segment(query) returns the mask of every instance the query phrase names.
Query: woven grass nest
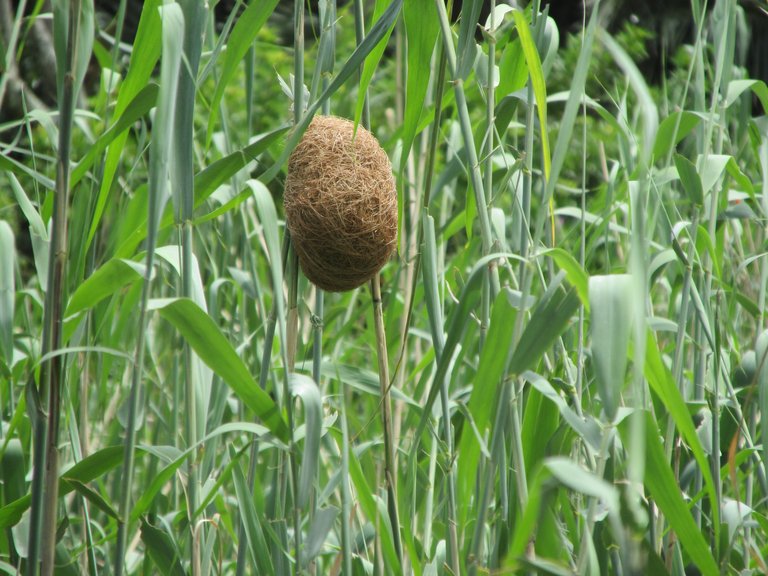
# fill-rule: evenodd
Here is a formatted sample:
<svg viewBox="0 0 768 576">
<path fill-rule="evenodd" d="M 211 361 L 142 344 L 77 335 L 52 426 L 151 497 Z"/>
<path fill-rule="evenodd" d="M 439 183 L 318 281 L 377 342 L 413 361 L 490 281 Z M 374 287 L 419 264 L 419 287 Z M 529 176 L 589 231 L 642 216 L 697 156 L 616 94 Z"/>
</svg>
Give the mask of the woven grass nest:
<svg viewBox="0 0 768 576">
<path fill-rule="evenodd" d="M 304 274 L 316 285 L 324 290 L 338 292 L 354 289 L 370 280 L 385 264 L 395 248 L 397 233 L 397 196 L 390 160 L 375 137 L 360 125 L 354 134 L 354 124 L 348 120 L 332 116 L 316 116 L 289 158 L 285 190 L 285 206 L 288 228 Z"/>
</svg>

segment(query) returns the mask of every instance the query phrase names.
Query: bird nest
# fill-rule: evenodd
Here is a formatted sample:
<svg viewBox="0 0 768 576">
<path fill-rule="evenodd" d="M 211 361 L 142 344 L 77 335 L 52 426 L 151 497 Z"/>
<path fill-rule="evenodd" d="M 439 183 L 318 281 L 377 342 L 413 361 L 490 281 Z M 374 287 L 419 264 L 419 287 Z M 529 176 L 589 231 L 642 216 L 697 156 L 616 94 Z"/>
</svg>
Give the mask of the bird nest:
<svg viewBox="0 0 768 576">
<path fill-rule="evenodd" d="M 369 281 L 386 263 L 396 246 L 398 213 L 396 188 L 389 159 L 375 137 L 360 125 L 355 133 L 352 121 L 332 116 L 316 116 L 289 158 L 285 190 L 285 206 L 288 229 L 302 269 L 307 278 L 323 290 L 339 292 L 353 289 Z"/>
</svg>

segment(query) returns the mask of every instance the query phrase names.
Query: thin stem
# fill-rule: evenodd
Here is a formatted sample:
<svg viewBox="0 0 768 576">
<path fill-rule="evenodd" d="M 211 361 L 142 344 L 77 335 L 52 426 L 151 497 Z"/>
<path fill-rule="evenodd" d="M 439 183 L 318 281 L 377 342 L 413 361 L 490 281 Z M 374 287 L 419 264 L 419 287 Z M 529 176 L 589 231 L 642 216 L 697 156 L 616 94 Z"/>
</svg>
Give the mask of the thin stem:
<svg viewBox="0 0 768 576">
<path fill-rule="evenodd" d="M 43 354 L 57 350 L 62 346 L 63 315 L 66 299 L 66 271 L 68 256 L 68 233 L 71 141 L 75 102 L 75 70 L 77 63 L 77 43 L 79 39 L 81 5 L 79 0 L 73 0 L 69 6 L 65 68 L 63 76 L 63 86 L 59 86 L 60 96 L 59 154 L 57 161 L 56 192 L 54 201 L 49 266 L 49 283 L 46 295 L 45 324 L 48 337 L 43 344 Z M 43 365 L 42 383 L 47 383 L 48 401 L 48 422 L 46 432 L 43 517 L 42 533 L 30 532 L 30 540 L 39 538 L 42 543 L 42 556 L 41 575 L 48 576 L 53 574 L 56 538 L 58 500 L 58 442 L 61 408 L 61 393 L 64 383 L 64 356 L 57 355 Z M 36 573 L 36 558 L 30 558 L 31 573 Z M 37 530 L 34 525 L 29 530 Z"/>
<path fill-rule="evenodd" d="M 204 4 L 198 0 L 179 0 L 185 22 L 184 31 L 184 51 L 185 65 L 180 66 L 176 98 L 176 110 L 174 118 L 174 153 L 171 159 L 171 166 L 174 189 L 176 224 L 180 231 L 181 253 L 181 280 L 178 288 L 182 297 L 191 298 L 193 294 L 193 280 L 194 262 L 193 257 L 194 165 L 193 136 L 196 83 L 202 46 L 203 16 Z M 185 412 L 184 416 L 187 446 L 197 446 L 199 435 L 205 431 L 205 422 L 198 422 L 198 409 L 196 400 L 201 383 L 196 370 L 195 355 L 186 341 L 184 349 Z M 199 467 L 197 457 L 193 454 L 187 461 L 188 484 L 187 489 L 187 511 L 190 527 L 196 526 L 194 513 L 198 506 Z M 193 568 L 199 565 L 199 558 L 194 553 L 199 551 L 192 547 L 193 553 Z M 202 523 L 199 528 L 204 535 L 205 527 Z"/>
<path fill-rule="evenodd" d="M 480 227 L 483 251 L 483 256 L 490 254 L 492 249 L 493 239 L 488 212 L 487 197 L 473 136 L 471 121 L 463 85 L 465 81 L 458 76 L 457 61 L 453 38 L 445 6 L 442 0 L 436 0 L 436 6 L 439 18 L 445 52 L 449 69 L 452 77 L 461 132 L 465 147 L 470 178 L 474 193 Z M 491 276 L 491 294 L 494 298 L 499 290 L 499 284 L 498 269 L 492 264 L 489 268 Z"/>
<path fill-rule="evenodd" d="M 371 281 L 371 289 L 374 312 L 374 327 L 376 335 L 378 366 L 381 400 L 381 411 L 384 441 L 385 457 L 384 475 L 388 498 L 387 507 L 392 527 L 395 550 L 402 566 L 402 553 L 397 503 L 396 480 L 396 471 L 394 467 L 394 452 L 391 407 L 389 388 L 389 378 L 388 357 L 382 307 L 380 280 L 378 272 Z"/>
</svg>

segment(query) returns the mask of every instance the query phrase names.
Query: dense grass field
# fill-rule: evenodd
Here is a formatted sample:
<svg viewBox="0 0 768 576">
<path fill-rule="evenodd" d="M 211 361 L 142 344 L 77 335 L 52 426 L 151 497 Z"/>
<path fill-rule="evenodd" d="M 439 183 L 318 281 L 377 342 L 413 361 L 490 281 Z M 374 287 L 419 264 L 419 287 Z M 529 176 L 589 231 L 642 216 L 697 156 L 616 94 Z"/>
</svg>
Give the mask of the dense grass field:
<svg viewBox="0 0 768 576">
<path fill-rule="evenodd" d="M 91 0 L 19 4 L 3 29 L 0 110 L 15 93 L 36 21 L 50 27 L 55 68 L 36 71 L 56 83 L 55 106 L 22 93 L 20 113 L 0 123 L 0 572 L 7 574 L 322 575 L 755 575 L 768 573 L 768 390 L 766 292 L 768 281 L 768 86 L 748 73 L 751 24 L 765 15 L 765 2 L 691 0 L 682 40 L 671 43 L 606 0 L 587 2 L 581 23 L 561 29 L 542 3 L 465 0 L 459 9 L 429 0 L 235 2 L 227 12 L 197 0 L 145 0 L 140 14 L 98 15 Z M 286 227 L 283 195 L 289 156 L 316 114 L 341 116 L 370 129 L 390 158 L 398 200 L 397 251 L 374 277 L 351 291 L 323 292 L 304 277 Z M 339 229 L 320 234 L 332 242 Z"/>
</svg>

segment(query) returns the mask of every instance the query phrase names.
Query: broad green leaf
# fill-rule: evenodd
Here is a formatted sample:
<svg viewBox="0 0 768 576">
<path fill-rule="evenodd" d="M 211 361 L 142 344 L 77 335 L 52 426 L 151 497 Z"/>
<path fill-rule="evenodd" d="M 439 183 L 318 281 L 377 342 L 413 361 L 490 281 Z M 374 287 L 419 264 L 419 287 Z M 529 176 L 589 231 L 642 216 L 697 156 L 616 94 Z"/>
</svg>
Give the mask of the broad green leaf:
<svg viewBox="0 0 768 576">
<path fill-rule="evenodd" d="M 59 482 L 59 498 L 73 491 L 73 486 L 67 479 L 75 480 L 81 483 L 86 483 L 95 480 L 116 467 L 122 462 L 123 446 L 112 446 L 100 450 L 85 458 L 61 474 Z M 20 520 L 22 515 L 29 507 L 31 503 L 31 494 L 26 495 L 0 508 L 0 529 L 15 525 Z"/>
<path fill-rule="evenodd" d="M 442 308 L 439 295 L 437 261 L 437 249 L 433 218 L 425 212 L 422 225 L 424 236 L 422 266 L 425 294 L 425 302 L 427 309 L 431 335 L 436 358 L 440 359 L 444 346 L 444 326 L 442 314 Z"/>
<path fill-rule="evenodd" d="M 768 110 L 768 87 L 764 81 L 752 79 L 747 79 L 743 80 L 737 80 L 731 81 L 728 85 L 724 106 L 728 108 L 747 90 L 751 90 L 758 98 L 764 110 Z"/>
<path fill-rule="evenodd" d="M 338 379 L 356 390 L 365 394 L 369 394 L 376 397 L 380 397 L 381 390 L 377 373 L 363 366 L 344 364 L 339 363 L 335 361 L 324 361 L 321 365 L 321 372 L 322 376 L 330 379 Z M 411 397 L 406 395 L 398 388 L 391 386 L 389 392 L 393 399 L 405 402 L 410 406 L 414 408 L 420 408 L 421 405 Z"/>
<path fill-rule="evenodd" d="M 181 68 L 185 23 L 180 4 L 163 4 L 160 9 L 162 24 L 162 57 L 160 69 L 160 85 L 150 144 L 149 166 L 148 227 L 147 250 L 151 253 L 156 245 L 156 236 L 165 206 L 170 196 L 170 166 L 173 159 L 172 154 L 175 137 L 174 130 L 176 107 L 176 97 L 179 81 L 179 72 Z"/>
<path fill-rule="evenodd" d="M 501 257 L 515 257 L 510 254 L 491 254 L 477 261 L 463 288 L 457 304 L 448 318 L 447 333 L 443 349 L 441 353 L 428 395 L 426 399 L 416 433 L 415 438 L 419 439 L 431 417 L 431 410 L 446 376 L 455 351 L 465 331 L 467 319 L 480 301 L 480 291 L 482 278 L 490 262 Z"/>
<path fill-rule="evenodd" d="M 21 442 L 18 438 L 14 437 L 9 439 L 1 458 L 0 476 L 3 482 L 3 504 L 7 504 L 23 497 L 25 490 L 25 484 L 26 466 L 24 454 Z"/>
<path fill-rule="evenodd" d="M 232 388 L 236 394 L 265 424 L 280 440 L 286 440 L 288 433 L 287 427 L 277 407 L 271 397 L 259 387 L 242 360 L 214 322 L 202 309 L 189 299 L 179 298 L 175 299 L 155 300 L 150 302 L 150 309 L 157 310 L 162 317 L 172 323 L 203 361 L 207 365 Z"/>
<path fill-rule="evenodd" d="M 195 208 L 199 208 L 219 186 L 228 180 L 237 172 L 246 166 L 280 137 L 289 128 L 282 126 L 256 138 L 251 144 L 229 155 L 214 162 L 196 175 L 194 184 L 195 194 Z M 147 233 L 147 221 L 145 215 L 130 232 L 125 234 L 116 253 L 116 257 L 128 258 L 133 256 L 137 248 L 146 237 Z M 164 230 L 174 226 L 173 215 L 170 210 L 166 210 L 162 219 L 160 229 Z M 140 212 L 143 216 L 146 212 L 146 205 L 142 205 Z M 146 201 L 145 197 L 140 200 Z"/>
<path fill-rule="evenodd" d="M 561 423 L 558 410 L 560 406 L 552 402 L 533 385 L 528 391 L 524 409 L 521 434 L 526 473 L 526 477 L 530 478 L 540 465 L 551 449 L 548 441 L 556 432 L 558 427 Z M 570 408 L 566 405 L 561 409 L 570 410 Z"/>
<path fill-rule="evenodd" d="M 697 159 L 697 164 L 704 194 L 708 194 L 726 171 L 741 187 L 745 191 L 751 195 L 754 195 L 754 187 L 751 181 L 742 171 L 733 156 L 720 154 L 710 154 L 705 157 L 701 154 Z"/>
<path fill-rule="evenodd" d="M 499 62 L 499 71 L 500 73 L 499 84 L 495 93 L 497 106 L 504 97 L 524 87 L 528 78 L 528 71 L 520 39 L 516 38 L 505 46 L 502 52 Z"/>
<path fill-rule="evenodd" d="M 703 206 L 704 196 L 701 180 L 694 164 L 680 154 L 675 154 L 674 160 L 677 171 L 684 190 L 688 198 L 694 206 Z"/>
<path fill-rule="evenodd" d="M 605 413 L 609 421 L 614 421 L 618 410 L 620 397 L 625 382 L 629 342 L 633 326 L 632 275 L 616 275 L 592 276 L 589 281 L 590 319 L 592 341 L 591 348 L 592 362 L 594 366 L 597 386 Z"/>
<path fill-rule="evenodd" d="M 597 452 L 600 448 L 602 437 L 602 430 L 597 421 L 588 417 L 578 415 L 568 404 L 553 386 L 544 378 L 538 374 L 528 371 L 522 374 L 526 381 L 530 383 L 531 387 L 555 405 L 563 419 L 574 431 L 578 435 Z"/>
<path fill-rule="evenodd" d="M 190 455 L 197 453 L 201 446 L 205 446 L 210 440 L 225 434 L 249 434 L 255 436 L 262 442 L 269 440 L 269 432 L 267 428 L 258 424 L 242 422 L 234 422 L 220 426 L 208 434 L 195 445 L 187 448 L 184 452 L 179 453 L 169 450 L 161 456 L 161 447 L 138 447 L 143 451 L 152 453 L 165 462 L 170 454 L 171 459 L 166 466 L 158 471 L 147 486 L 145 486 L 140 497 L 135 503 L 131 511 L 130 520 L 134 521 L 149 510 L 155 497 L 170 481 Z"/>
<path fill-rule="evenodd" d="M 514 573 L 519 573 L 519 562 L 533 538 L 544 504 L 548 501 L 549 483 L 551 473 L 548 468 L 541 466 L 533 477 L 529 485 L 528 497 L 519 521 L 515 522 L 510 539 L 510 546 L 504 567 Z"/>
<path fill-rule="evenodd" d="M 570 322 L 579 305 L 579 298 L 575 288 L 564 286 L 562 282 L 565 274 L 561 272 L 551 283 L 534 310 L 512 355 L 508 369 L 511 374 L 519 375 L 531 368 L 536 364 L 544 353 L 564 331 Z"/>
<path fill-rule="evenodd" d="M 316 511 L 305 542 L 305 548 L 302 557 L 302 561 L 305 566 L 319 555 L 328 535 L 331 531 L 339 513 L 339 509 L 334 507 L 329 507 L 325 508 L 321 508 Z"/>
<path fill-rule="evenodd" d="M 405 26 L 407 43 L 407 69 L 405 106 L 402 137 L 403 145 L 402 157 L 407 158 L 418 130 L 419 122 L 425 102 L 431 71 L 431 58 L 439 30 L 439 26 L 433 0 L 405 0 L 403 8 L 403 17 Z M 401 162 L 401 166 L 405 166 L 406 162 Z"/>
<path fill-rule="evenodd" d="M 243 58 L 262 27 L 277 6 L 279 0 L 259 0 L 251 2 L 239 17 L 229 37 L 222 67 L 210 105 L 208 116 L 206 147 L 209 143 L 219 114 L 220 104 L 226 88 L 232 79 Z"/>
<path fill-rule="evenodd" d="M 144 264 L 123 259 L 112 259 L 96 270 L 83 282 L 77 288 L 71 297 L 66 310 L 65 317 L 71 316 L 88 309 L 92 308 L 105 298 L 109 297 L 122 288 L 145 277 L 146 269 Z"/>
<path fill-rule="evenodd" d="M 660 399 L 662 403 L 674 421 L 678 431 L 689 447 L 698 465 L 704 481 L 704 487 L 710 500 L 714 505 L 711 512 L 714 519 L 715 532 L 719 531 L 719 507 L 709 461 L 705 453 L 684 400 L 669 369 L 664 363 L 653 334 L 649 329 L 645 349 L 644 375 L 653 391 Z"/>
<path fill-rule="evenodd" d="M 282 125 L 275 129 L 260 135 L 253 139 L 251 143 L 227 156 L 212 163 L 203 170 L 196 174 L 194 186 L 195 192 L 195 207 L 199 207 L 211 194 L 216 188 L 227 181 L 236 173 L 256 158 L 287 132 L 290 126 Z"/>
<path fill-rule="evenodd" d="M 273 199 L 269 191 L 261 181 L 255 180 L 250 180 L 246 183 L 251 190 L 256 204 L 257 213 L 262 225 L 269 261 L 269 267 L 275 301 L 275 310 L 277 317 L 278 334 L 283 344 L 283 351 L 287 350 L 286 340 L 285 311 L 285 305 L 282 287 L 283 283 L 283 261 L 282 250 L 279 238 L 277 214 Z"/>
<path fill-rule="evenodd" d="M 393 536 L 386 507 L 381 508 L 378 504 L 380 500 L 374 496 L 375 492 L 370 486 L 366 480 L 358 458 L 352 457 L 349 461 L 349 478 L 354 486 L 360 507 L 368 520 L 376 525 L 381 541 L 383 553 L 390 570 L 396 574 L 400 572 L 400 565 L 394 545 Z"/>
<path fill-rule="evenodd" d="M 187 576 L 181 562 L 181 555 L 177 544 L 167 532 L 150 524 L 147 519 L 142 519 L 141 526 L 141 539 L 145 546 L 148 554 L 163 576 Z"/>
<path fill-rule="evenodd" d="M 619 511 L 619 494 L 617 489 L 611 484 L 582 467 L 571 459 L 561 456 L 545 459 L 544 465 L 559 482 L 571 490 L 591 497 L 600 499 L 610 514 L 616 515 Z"/>
<path fill-rule="evenodd" d="M 73 487 L 71 488 L 109 516 L 115 519 L 118 519 L 118 514 L 110 502 L 106 498 L 83 483 L 74 479 L 67 478 L 64 475 L 63 479 Z"/>
<path fill-rule="evenodd" d="M 508 359 L 508 351 L 512 344 L 514 319 L 517 313 L 510 301 L 509 289 L 502 289 L 492 305 L 490 324 L 473 383 L 471 395 L 467 406 L 480 436 L 484 438 L 489 428 L 496 409 L 495 402 L 490 400 L 498 397 Z M 481 447 L 477 438 L 466 428 L 461 435 L 457 452 L 462 455 L 457 461 L 457 470 L 456 474 L 458 498 L 459 518 L 465 520 L 471 504 L 475 484 L 477 479 L 476 474 L 477 466 L 480 459 Z"/>
<path fill-rule="evenodd" d="M 656 160 L 662 159 L 684 138 L 702 121 L 702 116 L 698 113 L 686 111 L 676 111 L 669 115 L 660 123 L 656 137 L 653 150 L 653 155 Z"/>
<path fill-rule="evenodd" d="M 17 203 L 29 225 L 29 228 L 38 280 L 43 291 L 47 290 L 49 251 L 49 242 L 48 231 L 42 217 L 27 196 L 13 172 L 6 172 L 13 193 Z M 4 155 L 0 155 L 1 160 Z"/>
</svg>

